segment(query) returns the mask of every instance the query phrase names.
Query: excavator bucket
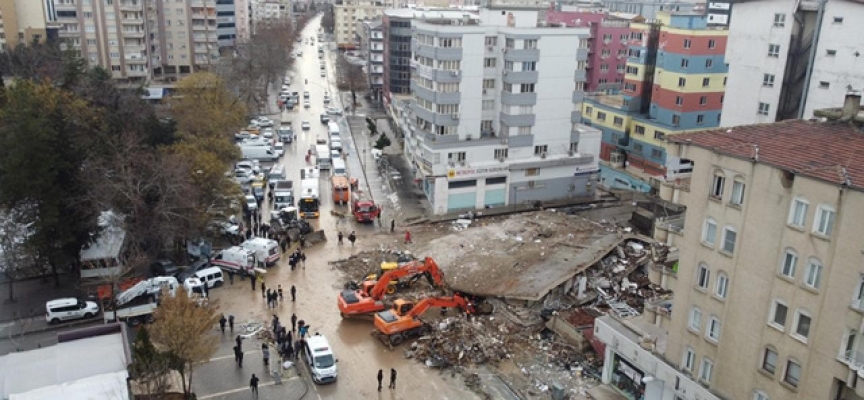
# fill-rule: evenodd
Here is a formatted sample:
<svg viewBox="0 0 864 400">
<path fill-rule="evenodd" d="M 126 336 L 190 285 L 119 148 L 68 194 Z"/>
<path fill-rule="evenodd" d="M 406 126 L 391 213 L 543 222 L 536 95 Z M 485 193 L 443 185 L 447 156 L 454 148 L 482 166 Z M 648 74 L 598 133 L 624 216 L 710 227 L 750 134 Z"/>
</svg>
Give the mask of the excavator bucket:
<svg viewBox="0 0 864 400">
<path fill-rule="evenodd" d="M 494 313 L 494 305 L 489 302 L 484 301 L 474 304 L 474 310 L 473 315 L 488 315 Z"/>
<path fill-rule="evenodd" d="M 322 242 L 326 241 L 326 237 L 324 231 L 322 230 L 317 230 L 319 231 L 314 231 L 306 235 L 306 242 L 310 244 L 313 244 L 318 242 Z"/>
</svg>

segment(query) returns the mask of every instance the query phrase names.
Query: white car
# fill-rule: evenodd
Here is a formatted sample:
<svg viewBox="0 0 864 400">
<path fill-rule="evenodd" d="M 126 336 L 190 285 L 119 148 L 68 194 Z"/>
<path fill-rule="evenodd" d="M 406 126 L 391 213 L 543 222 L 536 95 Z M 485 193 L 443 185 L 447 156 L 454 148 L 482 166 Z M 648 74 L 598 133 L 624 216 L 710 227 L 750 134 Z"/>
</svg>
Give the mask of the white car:
<svg viewBox="0 0 864 400">
<path fill-rule="evenodd" d="M 263 127 L 272 127 L 274 123 L 273 122 L 272 120 L 266 117 L 259 117 L 258 120 L 258 126 Z"/>
<path fill-rule="evenodd" d="M 291 78 L 289 77 L 287 77 L 283 79 L 283 85 L 290 85 L 291 82 Z"/>
<path fill-rule="evenodd" d="M 342 109 L 338 107 L 329 107 L 331 108 L 327 108 L 327 114 L 332 115 L 342 115 Z"/>
<path fill-rule="evenodd" d="M 322 77 L 326 77 L 326 72 L 322 71 L 321 70 L 320 77 L 324 78 Z"/>
<path fill-rule="evenodd" d="M 340 152 L 342 151 L 342 145 L 341 140 L 339 140 L 331 139 L 330 144 L 330 149 L 332 150 L 336 150 Z"/>
<path fill-rule="evenodd" d="M 304 99 L 308 99 L 310 98 L 310 94 L 309 91 L 304 91 L 303 94 Z"/>
<path fill-rule="evenodd" d="M 274 135 L 274 132 L 272 128 L 265 128 L 262 132 L 262 134 L 263 138 L 268 139 L 272 139 Z"/>
<path fill-rule="evenodd" d="M 284 154 L 284 144 L 281 142 L 277 142 L 273 145 L 273 149 L 277 156 L 280 157 Z"/>
<path fill-rule="evenodd" d="M 245 204 L 245 208 L 249 210 L 249 211 L 253 211 L 257 210 L 257 202 L 256 198 L 252 195 L 246 195 L 244 198 Z"/>
<path fill-rule="evenodd" d="M 308 100 L 304 102 L 304 108 L 308 108 L 307 109 L 311 107 L 311 105 L 309 101 Z"/>
<path fill-rule="evenodd" d="M 328 95 L 327 97 L 326 94 L 323 100 L 324 104 L 328 104 L 330 103 L 330 99 Z"/>
<path fill-rule="evenodd" d="M 303 121 L 301 124 L 301 128 L 304 130 L 310 130 L 311 128 L 311 126 L 309 122 L 307 121 Z"/>
</svg>

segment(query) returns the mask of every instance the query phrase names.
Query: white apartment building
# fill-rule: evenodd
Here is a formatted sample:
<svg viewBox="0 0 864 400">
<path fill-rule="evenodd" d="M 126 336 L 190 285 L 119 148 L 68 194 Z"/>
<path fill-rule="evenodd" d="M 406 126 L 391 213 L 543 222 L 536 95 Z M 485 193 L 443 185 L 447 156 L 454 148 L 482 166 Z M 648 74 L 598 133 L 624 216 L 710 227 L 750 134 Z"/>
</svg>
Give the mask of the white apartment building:
<svg viewBox="0 0 864 400">
<path fill-rule="evenodd" d="M 357 39 L 358 31 L 358 21 L 380 19 L 385 9 L 395 8 L 396 0 L 380 1 L 352 0 L 345 0 L 340 4 L 334 4 L 334 11 L 335 24 L 334 29 L 334 38 L 339 48 L 344 49 L 354 49 L 358 47 Z"/>
<path fill-rule="evenodd" d="M 28 44 L 35 40 L 45 41 L 46 35 L 46 23 L 52 3 L 45 0 L 0 0 L 0 50 L 14 49 L 19 43 Z"/>
<path fill-rule="evenodd" d="M 413 20 L 411 91 L 414 98 L 393 104 L 399 125 L 405 137 L 405 155 L 412 164 L 436 215 L 461 210 L 558 199 L 593 196 L 596 182 L 601 135 L 599 130 L 577 124 L 583 94 L 576 70 L 580 52 L 580 39 L 588 36 L 588 28 L 536 28 L 536 14 L 504 10 L 491 10 L 490 14 L 502 16 L 490 24 L 479 24 L 467 15 L 463 18 Z"/>
<path fill-rule="evenodd" d="M 93 1 L 53 0 L 54 19 L 59 26 L 59 39 L 67 39 L 91 65 L 98 65 L 111 72 L 113 78 L 131 81 L 145 81 L 152 77 L 172 80 L 208 65 L 218 57 L 217 16 L 215 2 L 200 0 L 182 0 L 170 3 L 139 0 Z"/>
<path fill-rule="evenodd" d="M 830 107 L 849 90 L 863 90 L 864 86 L 864 34 L 859 22 L 864 20 L 864 3 L 854 0 L 750 0 L 736 2 L 733 7 L 726 54 L 729 70 L 721 126 L 733 126 L 766 122 L 794 118 L 812 119 L 813 110 Z"/>
<path fill-rule="evenodd" d="M 251 7 L 250 0 L 234 0 L 235 8 L 237 43 L 243 43 L 249 40 L 251 36 Z"/>
<path fill-rule="evenodd" d="M 384 38 L 381 18 L 374 20 L 358 21 L 357 34 L 360 45 L 360 50 L 366 57 L 366 71 L 368 79 L 369 90 L 374 99 L 380 102 L 382 99 L 382 92 L 384 84 Z"/>
</svg>

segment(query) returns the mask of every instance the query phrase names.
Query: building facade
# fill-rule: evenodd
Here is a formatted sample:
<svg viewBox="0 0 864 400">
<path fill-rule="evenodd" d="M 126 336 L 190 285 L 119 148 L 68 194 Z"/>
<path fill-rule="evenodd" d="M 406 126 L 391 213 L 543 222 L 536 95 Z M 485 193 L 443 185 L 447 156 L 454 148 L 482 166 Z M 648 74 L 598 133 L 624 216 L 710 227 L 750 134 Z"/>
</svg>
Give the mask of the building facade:
<svg viewBox="0 0 864 400">
<path fill-rule="evenodd" d="M 334 31 L 334 38 L 338 48 L 352 50 L 358 48 L 357 37 L 357 22 L 364 20 L 373 20 L 381 17 L 385 9 L 395 7 L 395 1 L 382 2 L 380 1 L 352 0 L 343 0 L 341 4 L 334 4 L 334 11 L 335 22 Z"/>
<path fill-rule="evenodd" d="M 681 203 L 687 207 L 686 224 L 680 244 L 681 256 L 676 278 L 669 280 L 675 295 L 667 345 L 667 358 L 715 391 L 730 399 L 839 399 L 856 400 L 864 398 L 862 328 L 864 321 L 864 276 L 860 238 L 864 235 L 858 222 L 864 215 L 864 139 L 859 128 L 864 118 L 857 117 L 853 126 L 846 122 L 814 122 L 795 120 L 677 136 L 672 139 L 679 155 L 694 160 L 695 168 L 688 190 L 680 193 Z M 860 108 L 860 95 L 854 98 Z"/>
<path fill-rule="evenodd" d="M 864 70 L 861 66 L 864 46 L 864 36 L 856 22 L 864 19 L 864 3 L 852 0 L 804 0 L 792 2 L 780 0 L 757 0 L 736 3 L 733 9 L 726 60 L 729 64 L 730 76 L 721 124 L 730 127 L 745 124 L 764 123 L 793 118 L 812 119 L 813 110 L 829 107 L 848 90 L 864 90 Z M 742 48 L 750 48 L 754 51 L 734 51 Z"/>
<path fill-rule="evenodd" d="M 588 36 L 587 28 L 536 28 L 536 16 L 523 18 L 527 22 L 533 19 L 535 27 L 518 27 L 517 17 L 513 13 L 506 15 L 502 25 L 479 24 L 468 16 L 462 18 L 413 20 L 413 62 L 410 88 L 414 98 L 396 105 L 397 122 L 405 137 L 405 154 L 416 170 L 415 178 L 420 183 L 436 214 L 512 204 L 579 197 L 591 197 L 594 193 L 600 137 L 599 131 L 579 124 L 579 104 L 582 100 L 582 75 L 574 74 L 579 60 L 587 56 L 587 49 L 579 47 L 580 40 Z"/>
<path fill-rule="evenodd" d="M 474 24 L 479 23 L 479 18 L 476 13 L 469 13 L 461 10 L 404 8 L 387 10 L 382 14 L 383 52 L 383 99 L 386 104 L 394 104 L 398 102 L 394 100 L 392 96 L 403 97 L 408 95 L 412 92 L 410 88 L 411 76 L 412 52 L 411 48 L 412 32 L 411 28 L 413 20 L 436 19 L 469 19 L 469 23 Z"/>
<path fill-rule="evenodd" d="M 623 84 L 627 58 L 627 52 L 630 39 L 630 20 L 599 12 L 563 11 L 550 10 L 545 17 L 548 24 L 563 24 L 569 27 L 587 27 L 591 34 L 581 46 L 588 48 L 588 58 L 586 68 L 586 75 L 585 92 L 605 92 L 611 94 L 619 92 Z M 634 21 L 642 21 L 641 17 Z"/>
<path fill-rule="evenodd" d="M 358 32 L 362 32 L 359 42 L 361 45 L 361 50 L 366 57 L 366 69 L 368 80 L 369 90 L 375 101 L 381 102 L 383 98 L 382 94 L 384 85 L 384 43 L 383 24 L 380 18 L 375 20 L 357 22 L 363 26 L 358 27 Z"/>
<path fill-rule="evenodd" d="M 252 13 L 250 0 L 233 0 L 234 2 L 236 26 L 237 43 L 245 43 L 251 38 L 251 15 Z"/>
<path fill-rule="evenodd" d="M 583 106 L 583 122 L 604 131 L 601 158 L 607 162 L 601 168 L 601 183 L 608 187 L 648 191 L 655 190 L 663 182 L 673 181 L 689 173 L 691 166 L 687 161 L 666 155 L 666 138 L 677 133 L 706 129 L 719 126 L 726 82 L 727 69 L 724 60 L 727 32 L 723 27 L 708 27 L 705 15 L 686 13 L 682 14 L 659 12 L 656 23 L 632 23 L 622 95 L 589 95 Z"/>
<path fill-rule="evenodd" d="M 56 35 L 56 30 L 47 28 L 47 23 L 53 3 L 49 0 L 0 0 L 0 34 L 0 50 L 14 49 L 19 44 L 25 44 L 33 42 L 34 40 L 43 41 L 48 37 L 50 30 Z"/>
<path fill-rule="evenodd" d="M 602 0 L 601 2 L 605 9 L 614 12 L 620 12 L 639 15 L 649 20 L 658 19 L 658 13 L 664 12 L 687 13 L 698 11 L 700 6 L 697 6 L 696 2 L 688 0 Z M 702 1 L 697 3 L 705 4 Z"/>
<path fill-rule="evenodd" d="M 53 19 L 59 28 L 59 39 L 65 39 L 92 66 L 98 65 L 110 72 L 113 78 L 133 82 L 143 82 L 152 78 L 173 80 L 209 65 L 218 57 L 217 13 L 215 2 L 205 2 L 198 0 L 184 0 L 171 4 L 139 0 L 123 0 L 111 2 L 76 2 L 65 0 L 53 0 Z"/>
<path fill-rule="evenodd" d="M 217 37 L 219 48 L 234 47 L 237 41 L 238 31 L 237 27 L 240 23 L 237 10 L 244 4 L 239 4 L 238 0 L 216 0 L 217 32 Z"/>
</svg>

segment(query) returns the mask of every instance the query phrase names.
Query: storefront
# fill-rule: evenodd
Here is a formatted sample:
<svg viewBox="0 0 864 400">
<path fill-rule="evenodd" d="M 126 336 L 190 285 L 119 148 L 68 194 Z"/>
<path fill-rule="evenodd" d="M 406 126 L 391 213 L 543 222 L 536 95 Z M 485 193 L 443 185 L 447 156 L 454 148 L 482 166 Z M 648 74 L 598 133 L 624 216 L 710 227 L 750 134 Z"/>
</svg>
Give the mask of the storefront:
<svg viewBox="0 0 864 400">
<path fill-rule="evenodd" d="M 612 375 L 610 385 L 623 395 L 632 400 L 644 400 L 645 385 L 643 382 L 644 373 L 639 369 L 616 353 L 614 355 Z"/>
</svg>

